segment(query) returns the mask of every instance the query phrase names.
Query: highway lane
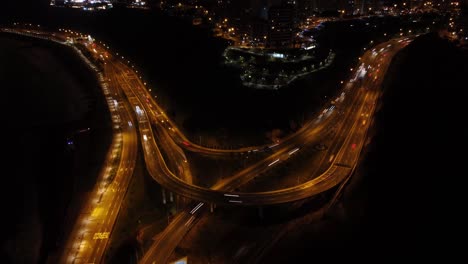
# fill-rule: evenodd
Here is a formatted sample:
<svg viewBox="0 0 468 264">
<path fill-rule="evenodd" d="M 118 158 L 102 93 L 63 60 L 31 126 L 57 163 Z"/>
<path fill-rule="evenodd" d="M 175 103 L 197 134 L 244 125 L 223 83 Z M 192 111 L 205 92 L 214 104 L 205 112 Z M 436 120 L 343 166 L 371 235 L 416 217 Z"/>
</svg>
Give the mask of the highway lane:
<svg viewBox="0 0 468 264">
<path fill-rule="evenodd" d="M 148 103 L 148 94 L 144 97 L 138 96 L 139 92 L 143 90 L 141 81 L 139 81 L 138 77 L 127 70 L 127 66 L 118 61 L 113 60 L 108 63 L 112 64 L 115 69 L 119 71 L 119 82 L 126 87 L 128 87 L 127 92 L 130 96 L 134 96 L 146 111 L 146 115 L 149 120 L 151 120 L 152 130 L 153 134 L 158 146 L 164 151 L 161 153 L 166 155 L 165 161 L 170 169 L 170 171 L 174 171 L 174 176 L 178 177 L 188 184 L 192 184 L 193 181 L 189 165 L 187 159 L 183 150 L 174 142 L 169 134 L 174 133 L 170 128 L 164 127 L 162 123 L 155 119 L 155 115 L 148 115 L 152 112 L 153 106 Z"/>
<path fill-rule="evenodd" d="M 130 110 L 124 99 L 119 94 L 118 88 L 114 82 L 108 80 L 109 76 L 98 73 L 110 110 L 112 117 L 114 129 L 113 143 L 105 162 L 97 184 L 89 200 L 86 204 L 76 222 L 63 252 L 60 263 L 98 263 L 101 261 L 120 209 L 120 206 L 124 198 L 134 170 L 137 156 L 137 134 L 135 128 L 130 124 L 134 123 Z"/>
<path fill-rule="evenodd" d="M 155 246 L 157 247 L 156 256 L 151 255 L 150 257 L 166 259 L 171 254 L 175 247 L 185 235 L 186 233 L 198 219 L 198 215 L 204 210 L 203 203 L 196 204 L 192 210 L 185 210 L 180 212 L 163 232 L 160 236 Z M 165 163 L 154 138 L 151 125 L 146 114 L 145 110 L 137 111 L 138 119 L 138 125 L 142 144 L 145 155 L 144 157 L 147 164 L 147 168 L 151 175 L 156 178 L 160 175 L 164 175 L 170 172 Z M 120 85 L 125 93 L 130 104 L 134 110 L 137 106 L 142 108 L 141 102 L 130 87 L 130 85 L 125 81 L 118 78 L 120 82 Z M 116 76 L 122 76 L 122 72 L 116 72 Z M 165 263 L 157 261 L 154 263 Z M 144 257 L 142 261 L 147 261 Z"/>
</svg>

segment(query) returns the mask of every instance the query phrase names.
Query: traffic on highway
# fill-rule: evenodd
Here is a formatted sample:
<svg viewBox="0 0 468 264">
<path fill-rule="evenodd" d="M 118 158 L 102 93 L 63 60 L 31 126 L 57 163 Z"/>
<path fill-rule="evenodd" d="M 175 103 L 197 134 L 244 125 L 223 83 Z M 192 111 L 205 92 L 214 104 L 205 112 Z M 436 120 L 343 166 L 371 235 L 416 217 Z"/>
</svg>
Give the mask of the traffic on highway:
<svg viewBox="0 0 468 264">
<path fill-rule="evenodd" d="M 22 29 L 2 29 L 2 31 L 45 39 L 69 46 L 94 70 L 98 76 L 113 119 L 114 131 L 113 143 L 102 169 L 100 179 L 73 228 L 61 259 L 63 263 L 101 263 L 110 236 L 135 167 L 140 141 L 147 170 L 153 179 L 165 188 L 192 201 L 185 204 L 185 209 L 180 211 L 142 258 L 140 263 L 165 263 L 176 246 L 208 207 L 218 204 L 226 204 L 244 206 L 256 206 L 286 203 L 311 197 L 337 186 L 353 172 L 366 141 L 368 131 L 371 126 L 377 103 L 382 93 L 381 85 L 386 72 L 394 55 L 413 40 L 415 36 L 400 37 L 374 46 L 362 55 L 357 66 L 350 70 L 351 77 L 323 109 L 296 132 L 277 142 L 267 145 L 246 147 L 238 149 L 215 149 L 204 147 L 190 141 L 166 114 L 136 71 L 124 57 L 112 53 L 106 45 L 89 37 L 83 39 L 81 34 L 67 30 L 56 32 L 35 31 Z M 236 190 L 261 174 L 274 170 L 285 162 L 302 154 L 305 149 L 317 146 L 325 140 L 332 143 L 310 167 L 316 168 L 307 181 L 291 187 L 259 192 L 241 192 Z M 185 151 L 215 156 L 228 156 L 234 153 L 264 152 L 261 160 L 231 175 L 225 177 L 209 188 L 195 185 Z M 76 45 L 79 36 L 91 55 L 84 54 Z M 98 65 L 90 61 L 100 61 Z"/>
</svg>

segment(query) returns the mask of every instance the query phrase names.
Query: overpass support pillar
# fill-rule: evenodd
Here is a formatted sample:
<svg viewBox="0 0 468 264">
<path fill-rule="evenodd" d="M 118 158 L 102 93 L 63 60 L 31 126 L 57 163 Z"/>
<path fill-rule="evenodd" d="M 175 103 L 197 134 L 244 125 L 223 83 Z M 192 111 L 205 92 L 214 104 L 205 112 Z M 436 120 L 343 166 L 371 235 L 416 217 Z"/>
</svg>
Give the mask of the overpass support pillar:
<svg viewBox="0 0 468 264">
<path fill-rule="evenodd" d="M 260 206 L 258 208 L 258 214 L 260 219 L 263 219 L 264 217 L 263 208 L 264 207 Z"/>
<path fill-rule="evenodd" d="M 175 194 L 175 199 L 177 204 L 177 208 L 183 208 L 187 205 L 188 205 L 190 201 L 188 197 L 187 199 L 186 197 Z"/>
<path fill-rule="evenodd" d="M 163 204 L 166 204 L 167 200 L 166 202 L 166 195 L 165 190 L 166 189 L 162 188 L 161 187 L 162 199 Z"/>
</svg>

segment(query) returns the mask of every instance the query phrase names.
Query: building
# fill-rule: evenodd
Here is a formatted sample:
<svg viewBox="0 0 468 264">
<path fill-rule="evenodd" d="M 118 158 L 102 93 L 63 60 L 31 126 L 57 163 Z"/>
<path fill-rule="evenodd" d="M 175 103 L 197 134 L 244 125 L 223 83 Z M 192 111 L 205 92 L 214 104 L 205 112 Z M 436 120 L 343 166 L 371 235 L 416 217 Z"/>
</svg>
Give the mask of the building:
<svg viewBox="0 0 468 264">
<path fill-rule="evenodd" d="M 381 11 L 383 4 L 384 3 L 380 0 L 354 0 L 353 4 L 354 6 L 354 14 L 359 15 L 367 15 L 376 13 Z"/>
<path fill-rule="evenodd" d="M 317 10 L 317 0 L 298 0 L 298 5 L 297 10 L 298 8 L 298 14 L 301 19 L 303 19 L 312 16 Z"/>
<path fill-rule="evenodd" d="M 339 8 L 339 0 L 316 0 L 317 11 L 321 12 L 326 11 L 331 11 L 338 10 Z"/>
<path fill-rule="evenodd" d="M 85 10 L 103 10 L 108 9 L 113 7 L 111 0 L 51 0 L 50 5 L 53 6 L 62 6 L 74 8 L 79 8 Z"/>
<path fill-rule="evenodd" d="M 252 20 L 251 27 L 251 32 L 252 40 L 255 42 L 253 43 L 257 43 L 261 46 L 266 46 L 267 39 L 268 35 L 268 21 L 260 18 L 255 18 Z"/>
<path fill-rule="evenodd" d="M 272 48 L 288 48 L 292 46 L 294 22 L 294 9 L 292 5 L 286 4 L 281 4 L 279 5 L 271 6 L 268 12 L 268 26 L 267 47 Z"/>
<path fill-rule="evenodd" d="M 462 43 L 468 48 L 468 0 L 464 3 L 463 4 L 458 17 L 455 22 L 457 35 Z"/>
</svg>

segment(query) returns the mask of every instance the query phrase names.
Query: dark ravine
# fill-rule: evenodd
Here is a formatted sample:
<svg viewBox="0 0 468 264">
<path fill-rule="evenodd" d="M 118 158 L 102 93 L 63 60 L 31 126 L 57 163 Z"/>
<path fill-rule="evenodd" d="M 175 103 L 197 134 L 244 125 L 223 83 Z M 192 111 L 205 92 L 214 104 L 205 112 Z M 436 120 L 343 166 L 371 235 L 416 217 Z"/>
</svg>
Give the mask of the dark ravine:
<svg viewBox="0 0 468 264">
<path fill-rule="evenodd" d="M 106 103 L 94 74 L 70 49 L 49 42 L 6 34 L 0 34 L 0 83 L 4 94 L 1 113 L 2 126 L 8 134 L 2 139 L 7 143 L 1 148 L 7 158 L 2 171 L 4 181 L 1 192 L 5 215 L 2 249 L 2 263 L 45 263 L 49 257 L 63 241 L 64 236 L 72 225 L 83 200 L 94 184 L 111 141 L 111 122 Z M 89 132 L 77 132 L 86 128 L 91 128 Z"/>
</svg>

